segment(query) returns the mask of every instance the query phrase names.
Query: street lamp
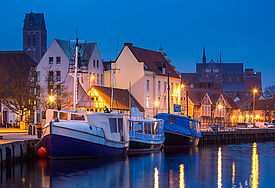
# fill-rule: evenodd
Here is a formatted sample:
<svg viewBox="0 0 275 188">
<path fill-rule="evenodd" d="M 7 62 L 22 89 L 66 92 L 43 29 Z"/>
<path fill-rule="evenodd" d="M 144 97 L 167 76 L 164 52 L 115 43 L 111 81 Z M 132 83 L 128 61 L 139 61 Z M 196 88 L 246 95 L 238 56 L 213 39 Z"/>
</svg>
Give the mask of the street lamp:
<svg viewBox="0 0 275 188">
<path fill-rule="evenodd" d="M 186 103 L 187 108 L 186 111 L 186 117 L 190 116 L 189 115 L 188 110 L 189 112 L 188 105 L 188 91 L 189 90 L 185 89 Z M 181 84 L 181 88 L 184 89 L 186 86 L 183 84 Z"/>
<path fill-rule="evenodd" d="M 256 100 L 255 102 L 255 96 L 258 91 L 257 89 L 253 89 L 253 113 L 252 111 L 253 117 L 253 121 L 252 119 L 254 125 L 254 121 L 255 113 L 254 115 L 255 111 L 255 104 Z"/>
<path fill-rule="evenodd" d="M 159 101 L 155 101 L 154 103 L 155 109 L 155 116 L 157 113 L 157 108 L 159 105 Z"/>
<path fill-rule="evenodd" d="M 218 105 L 218 106 L 220 117 L 220 126 L 222 121 L 221 118 L 222 120 L 222 115 L 221 110 L 223 109 L 223 105 L 221 104 Z"/>
<path fill-rule="evenodd" d="M 52 106 L 53 101 L 54 103 L 54 96 L 53 95 L 49 95 L 50 108 L 49 106 L 50 109 Z"/>
</svg>

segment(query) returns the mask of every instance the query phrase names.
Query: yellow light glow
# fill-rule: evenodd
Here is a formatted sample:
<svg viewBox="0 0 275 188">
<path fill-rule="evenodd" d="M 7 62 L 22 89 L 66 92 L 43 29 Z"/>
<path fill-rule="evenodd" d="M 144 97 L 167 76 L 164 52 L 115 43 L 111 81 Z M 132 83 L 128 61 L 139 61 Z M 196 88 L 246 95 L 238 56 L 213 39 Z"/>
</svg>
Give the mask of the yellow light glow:
<svg viewBox="0 0 275 188">
<path fill-rule="evenodd" d="M 237 118 L 235 117 L 237 116 L 232 116 L 233 119 Z"/>
<path fill-rule="evenodd" d="M 218 167 L 217 168 L 218 172 L 217 185 L 218 188 L 222 188 L 222 152 L 221 147 L 219 147 L 218 154 L 218 158 L 217 163 Z"/>
<path fill-rule="evenodd" d="M 155 101 L 154 105 L 157 107 L 158 105 L 159 107 L 159 101 Z"/>
<path fill-rule="evenodd" d="M 157 167 L 153 170 L 155 171 L 154 174 L 154 188 L 159 188 L 159 172 L 157 168 Z"/>
<path fill-rule="evenodd" d="M 232 185 L 234 185 L 235 181 L 235 163 L 233 161 L 232 168 Z"/>
<path fill-rule="evenodd" d="M 50 95 L 49 97 L 49 101 L 52 102 L 54 101 L 54 96 Z"/>
<path fill-rule="evenodd" d="M 223 107 L 223 105 L 219 104 L 218 106 L 218 110 L 219 108 L 221 110 Z"/>
<path fill-rule="evenodd" d="M 257 151 L 257 143 L 253 143 L 252 160 L 252 166 L 250 180 L 250 186 L 253 188 L 258 188 L 259 180 L 258 182 L 259 172 L 259 161 Z"/>
<path fill-rule="evenodd" d="M 181 164 L 180 167 L 179 183 L 179 187 L 181 188 L 185 188 L 184 173 L 184 164 Z"/>
<path fill-rule="evenodd" d="M 255 119 L 259 119 L 260 117 L 261 116 L 257 115 L 256 114 Z"/>
<path fill-rule="evenodd" d="M 246 118 L 249 118 L 249 115 L 246 115 Z"/>
<path fill-rule="evenodd" d="M 253 89 L 253 93 L 257 93 L 259 91 L 257 89 Z"/>
<path fill-rule="evenodd" d="M 250 115 L 251 118 L 253 118 L 253 115 Z"/>
<path fill-rule="evenodd" d="M 93 80 L 95 79 L 95 76 L 91 75 L 93 76 L 90 76 L 90 79 Z"/>
<path fill-rule="evenodd" d="M 185 85 L 183 84 L 181 84 L 181 88 L 185 88 Z"/>
<path fill-rule="evenodd" d="M 241 115 L 240 114 L 239 119 L 243 119 L 243 116 Z"/>
</svg>

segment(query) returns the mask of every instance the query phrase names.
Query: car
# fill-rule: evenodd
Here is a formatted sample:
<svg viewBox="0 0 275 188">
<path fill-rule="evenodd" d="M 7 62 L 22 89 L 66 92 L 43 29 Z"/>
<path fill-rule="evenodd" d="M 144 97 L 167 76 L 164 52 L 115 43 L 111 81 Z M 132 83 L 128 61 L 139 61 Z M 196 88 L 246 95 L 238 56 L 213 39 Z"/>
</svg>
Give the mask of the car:
<svg viewBox="0 0 275 188">
<path fill-rule="evenodd" d="M 255 128 L 255 126 L 251 123 L 247 123 L 247 128 Z"/>
<path fill-rule="evenodd" d="M 254 128 L 255 127 L 252 123 L 248 122 L 245 122 L 241 123 L 237 123 L 237 127 L 240 128 Z"/>
<path fill-rule="evenodd" d="M 267 128 L 275 128 L 275 125 L 273 124 L 268 123 Z"/>
</svg>

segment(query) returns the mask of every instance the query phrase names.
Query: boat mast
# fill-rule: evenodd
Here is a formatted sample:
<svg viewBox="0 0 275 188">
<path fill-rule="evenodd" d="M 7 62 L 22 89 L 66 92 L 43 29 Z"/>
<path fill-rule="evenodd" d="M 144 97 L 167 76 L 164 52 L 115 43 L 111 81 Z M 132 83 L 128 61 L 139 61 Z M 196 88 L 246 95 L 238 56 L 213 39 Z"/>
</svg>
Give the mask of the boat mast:
<svg viewBox="0 0 275 188">
<path fill-rule="evenodd" d="M 114 81 L 114 73 L 115 69 L 111 69 L 112 73 L 112 81 L 111 94 L 111 108 L 110 110 L 112 113 L 113 109 L 113 95 Z"/>
<path fill-rule="evenodd" d="M 170 83 L 169 76 L 170 78 L 169 72 L 168 70 L 168 114 L 170 114 Z"/>
<path fill-rule="evenodd" d="M 73 111 L 76 111 L 77 97 L 77 88 L 78 72 L 78 38 L 76 38 L 76 47 L 75 62 L 75 69 L 74 84 L 74 102 Z"/>
</svg>

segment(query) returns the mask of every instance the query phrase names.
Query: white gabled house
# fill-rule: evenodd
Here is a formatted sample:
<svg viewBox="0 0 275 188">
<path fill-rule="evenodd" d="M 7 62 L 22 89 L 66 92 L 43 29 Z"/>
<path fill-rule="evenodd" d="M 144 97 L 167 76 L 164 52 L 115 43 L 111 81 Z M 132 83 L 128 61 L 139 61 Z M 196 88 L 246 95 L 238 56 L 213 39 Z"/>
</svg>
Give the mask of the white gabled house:
<svg viewBox="0 0 275 188">
<path fill-rule="evenodd" d="M 174 104 L 180 104 L 181 89 L 180 86 L 180 79 L 178 75 L 162 51 L 158 52 L 140 48 L 136 47 L 131 43 L 125 43 L 124 46 L 115 62 L 116 63 L 112 63 L 112 69 L 116 69 L 114 75 L 114 87 L 124 89 L 130 89 L 132 94 L 143 107 L 145 110 L 145 114 L 144 114 L 146 118 L 151 118 L 157 113 L 168 113 L 168 92 L 167 88 L 168 84 L 168 74 L 169 72 L 170 92 L 170 112 L 172 113 L 179 114 L 174 112 Z M 106 86 L 111 87 L 111 75 L 112 71 L 105 71 L 104 81 Z"/>
</svg>

